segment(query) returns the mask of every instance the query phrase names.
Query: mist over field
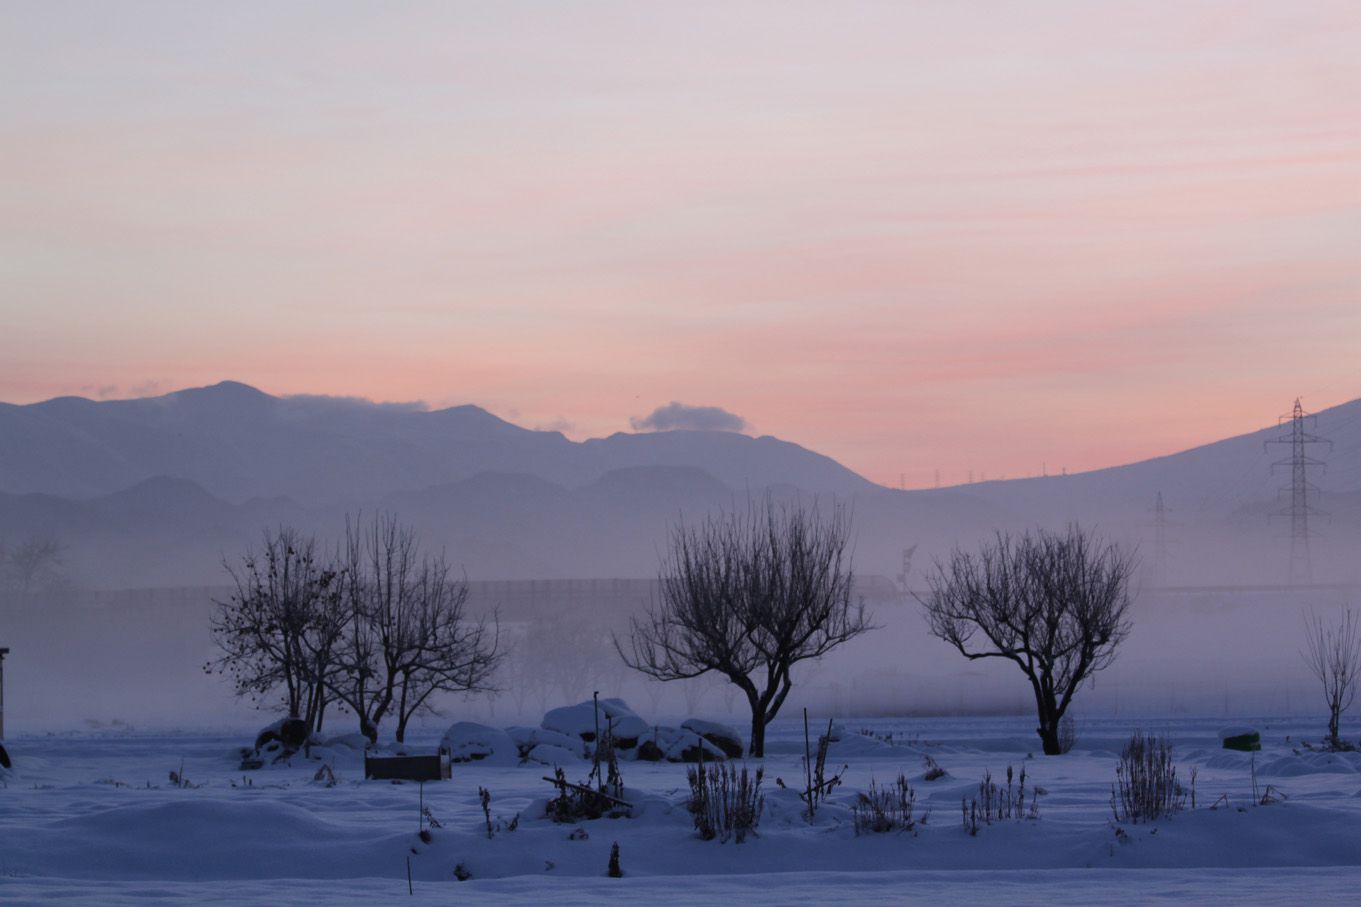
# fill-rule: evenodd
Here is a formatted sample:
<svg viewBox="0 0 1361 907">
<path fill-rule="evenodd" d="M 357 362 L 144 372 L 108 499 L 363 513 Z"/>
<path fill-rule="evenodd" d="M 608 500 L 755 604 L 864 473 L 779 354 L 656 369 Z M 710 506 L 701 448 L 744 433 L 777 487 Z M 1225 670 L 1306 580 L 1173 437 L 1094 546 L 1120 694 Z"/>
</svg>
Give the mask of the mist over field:
<svg viewBox="0 0 1361 907">
<path fill-rule="evenodd" d="M 51 561 L 9 570 L 0 616 L 7 646 L 7 722 L 11 731 L 106 727 L 114 722 L 165 729 L 251 725 L 265 715 L 236 700 L 224 679 L 202 671 L 215 654 L 208 614 L 231 593 L 227 571 L 274 526 L 294 525 L 333 551 L 351 514 L 390 512 L 414 527 L 427 550 L 442 550 L 470 584 L 470 610 L 497 614 L 511 655 L 496 684 L 503 692 L 439 701 L 442 716 L 528 720 L 555 702 L 576 701 L 598 690 L 648 704 L 659 718 L 704 710 L 735 717 L 746 706 L 717 680 L 647 683 L 620 663 L 610 638 L 627 635 L 628 619 L 656 602 L 659 562 L 674 528 L 738 508 L 761 496 L 850 509 L 857 588 L 879 628 L 817 662 L 799 665 L 792 705 L 828 715 L 1025 712 L 1030 695 L 1008 663 L 969 662 L 928 634 L 920 602 L 935 561 L 1004 534 L 1077 522 L 1138 553 L 1132 634 L 1116 661 L 1078 701 L 1079 715 L 1287 713 L 1316 710 L 1314 683 L 1299 658 L 1303 613 L 1350 604 L 1359 579 L 1355 551 L 1361 538 L 1361 402 L 1321 412 L 1310 429 L 1334 442 L 1312 500 L 1322 512 L 1309 549 L 1312 583 L 1289 585 L 1289 520 L 1283 516 L 1277 426 L 1150 461 L 1093 472 L 908 491 L 879 486 L 811 450 L 775 438 L 689 429 L 572 442 L 555 432 L 525 430 L 471 406 L 435 412 L 321 398 L 276 398 L 239 384 L 228 383 L 146 399 L 106 403 L 71 399 L 0 408 L 5 459 L 0 528 L 8 553 L 40 539 L 55 546 Z"/>
</svg>

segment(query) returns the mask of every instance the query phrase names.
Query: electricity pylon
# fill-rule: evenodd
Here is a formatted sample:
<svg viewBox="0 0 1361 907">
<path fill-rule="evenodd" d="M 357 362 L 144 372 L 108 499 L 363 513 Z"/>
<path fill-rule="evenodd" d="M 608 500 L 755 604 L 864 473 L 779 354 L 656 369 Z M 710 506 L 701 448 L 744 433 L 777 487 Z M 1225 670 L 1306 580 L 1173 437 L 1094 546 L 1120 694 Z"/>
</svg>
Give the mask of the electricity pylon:
<svg viewBox="0 0 1361 907">
<path fill-rule="evenodd" d="M 1154 551 L 1153 566 L 1153 583 L 1155 587 L 1163 587 L 1167 585 L 1169 554 L 1168 549 L 1167 529 L 1170 524 L 1167 518 L 1169 511 L 1165 504 L 1162 492 L 1158 490 L 1153 508 Z"/>
<path fill-rule="evenodd" d="M 1323 513 L 1309 504 L 1310 491 L 1318 492 L 1318 487 L 1308 480 L 1308 470 L 1312 468 L 1327 468 L 1325 463 L 1308 455 L 1308 445 L 1325 444 L 1331 449 L 1332 441 L 1305 431 L 1305 419 L 1314 420 L 1314 416 L 1303 411 L 1300 399 L 1296 397 L 1292 414 L 1280 417 L 1281 436 L 1264 441 L 1264 445 L 1275 444 L 1290 444 L 1291 455 L 1272 464 L 1273 473 L 1277 467 L 1289 466 L 1291 470 L 1290 505 L 1273 515 L 1289 516 L 1291 524 L 1291 540 L 1288 580 L 1291 585 L 1312 582 L 1309 516 Z"/>
</svg>

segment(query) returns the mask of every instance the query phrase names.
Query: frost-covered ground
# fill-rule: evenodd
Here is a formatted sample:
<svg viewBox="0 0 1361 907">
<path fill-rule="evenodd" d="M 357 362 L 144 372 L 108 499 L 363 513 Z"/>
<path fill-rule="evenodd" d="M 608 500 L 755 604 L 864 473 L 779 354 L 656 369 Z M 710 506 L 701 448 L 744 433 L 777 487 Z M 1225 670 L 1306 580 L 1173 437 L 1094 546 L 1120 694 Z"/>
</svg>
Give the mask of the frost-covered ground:
<svg viewBox="0 0 1361 907">
<path fill-rule="evenodd" d="M 810 825 L 795 794 L 776 785 L 777 776 L 794 786 L 802 775 L 802 723 L 782 720 L 773 729 L 765 762 L 767 799 L 758 837 L 741 844 L 698 841 L 684 807 L 685 765 L 625 761 L 622 772 L 636 816 L 584 822 L 585 838 L 542 817 L 549 770 L 542 765 L 455 765 L 453 781 L 425 784 L 423 800 L 440 824 L 427 844 L 418 837 L 419 786 L 362 780 L 362 754 L 341 748 L 323 751 L 339 782 L 332 787 L 313 779 L 321 762 L 302 759 L 252 772 L 240 772 L 238 747 L 250 737 L 83 735 L 11 738 L 7 745 L 16 764 L 0 793 L 0 902 L 333 904 L 406 898 L 408 856 L 416 902 L 557 903 L 619 902 L 785 904 L 960 901 L 1027 904 L 1182 901 L 1355 903 L 1361 888 L 1361 754 L 1325 755 L 1301 749 L 1300 740 L 1318 738 L 1319 720 L 1250 720 L 1263 734 L 1263 751 L 1253 757 L 1219 748 L 1219 720 L 1143 720 L 1138 728 L 1172 735 L 1183 781 L 1195 766 L 1197 808 L 1151 826 L 1114 824 L 1110 803 L 1117 749 L 1135 726 L 1125 719 L 1080 722 L 1078 749 L 1064 758 L 1036 756 L 1031 722 L 1021 718 L 842 720 L 843 740 L 832 747 L 829 769 L 847 765 L 844 782 Z M 986 769 L 1002 781 L 1009 764 L 1044 789 L 1037 819 L 1002 821 L 969 836 L 961 825 L 960 800 L 974 794 Z M 914 833 L 855 836 L 848 804 L 872 780 L 887 782 L 907 774 L 927 819 Z M 477 788 L 491 791 L 493 817 L 521 817 L 517 828 L 487 838 Z M 1253 762 L 1259 791 L 1270 785 L 1289 798 L 1266 806 L 1253 805 Z M 604 877 L 610 847 L 618 841 L 625 879 Z M 923 780 L 923 756 L 932 756 L 949 774 L 931 782 Z M 437 731 L 414 740 L 415 748 L 434 751 Z M 182 765 L 189 788 L 176 788 L 167 777 Z M 569 776 L 584 778 L 589 762 L 566 765 Z M 892 739 L 892 743 L 859 734 L 861 728 Z M 460 863 L 472 878 L 454 880 Z"/>
</svg>

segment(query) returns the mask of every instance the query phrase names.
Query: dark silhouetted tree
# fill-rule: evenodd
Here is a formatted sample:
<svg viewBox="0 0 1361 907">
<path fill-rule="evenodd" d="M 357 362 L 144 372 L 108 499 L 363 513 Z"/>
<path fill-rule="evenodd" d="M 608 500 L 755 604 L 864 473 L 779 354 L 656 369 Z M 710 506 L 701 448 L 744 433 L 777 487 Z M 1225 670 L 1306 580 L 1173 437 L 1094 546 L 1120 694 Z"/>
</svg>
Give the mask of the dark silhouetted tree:
<svg viewBox="0 0 1361 907">
<path fill-rule="evenodd" d="M 317 560 L 314 540 L 288 527 L 265 532 L 262 550 L 246 552 L 239 564 L 225 564 L 235 587 L 228 600 L 217 602 L 210 621 L 211 635 L 223 654 L 206 668 L 232 677 L 237 694 L 257 700 L 278 691 L 289 716 L 305 719 L 310 730 L 320 730 L 327 701 L 327 688 L 336 667 L 336 648 L 344 627 L 344 616 L 338 606 L 340 586 L 335 570 Z"/>
<path fill-rule="evenodd" d="M 497 621 L 470 617 L 466 612 L 467 582 L 454 578 L 444 557 L 422 554 L 415 532 L 390 515 L 378 515 L 370 522 L 347 521 L 346 543 L 341 558 L 342 602 L 347 624 L 338 651 L 339 670 L 333 683 L 334 693 L 358 716 L 361 732 L 376 742 L 380 722 L 390 714 L 396 719 L 395 739 L 402 743 L 410 719 L 421 710 L 432 710 L 431 698 L 438 693 L 489 691 L 492 675 L 501 659 Z"/>
<path fill-rule="evenodd" d="M 844 507 L 834 506 L 827 514 L 796 504 L 778 506 L 768 498 L 742 512 L 712 517 L 697 527 L 675 527 L 660 573 L 660 597 L 645 617 L 633 619 L 627 646 L 616 638 L 615 645 L 626 664 L 654 679 L 665 681 L 693 678 L 714 671 L 745 693 L 752 714 L 750 754 L 763 756 L 766 726 L 775 718 L 793 686 L 793 665 L 816 658 L 871 628 L 862 601 L 852 599 L 852 572 L 848 547 L 849 521 Z"/>
<path fill-rule="evenodd" d="M 0 575 L 9 581 L 14 590 L 26 598 L 31 592 L 62 586 L 64 579 L 65 548 L 57 539 L 46 536 L 34 536 L 26 539 L 13 549 L 7 551 L 0 545 Z"/>
<path fill-rule="evenodd" d="M 1338 620 L 1330 623 L 1315 613 L 1305 615 L 1306 635 L 1306 647 L 1302 654 L 1309 669 L 1321 684 L 1329 710 L 1328 745 L 1335 750 L 1343 748 L 1340 732 L 1340 717 L 1355 701 L 1358 678 L 1361 674 L 1361 625 L 1349 607 Z"/>
<path fill-rule="evenodd" d="M 1032 686 L 1039 718 L 1038 732 L 1046 755 L 1062 753 L 1060 722 L 1082 682 L 1110 664 L 1131 626 L 1126 618 L 1130 602 L 1129 583 L 1135 561 L 1115 545 L 1098 541 L 1075 525 L 1062 534 L 1040 530 L 1014 539 L 1001 534 L 974 553 L 957 550 L 943 563 L 938 562 L 928 580 L 930 592 L 923 601 L 932 634 L 950 644 L 968 659 L 1003 658 L 1018 665 Z"/>
</svg>

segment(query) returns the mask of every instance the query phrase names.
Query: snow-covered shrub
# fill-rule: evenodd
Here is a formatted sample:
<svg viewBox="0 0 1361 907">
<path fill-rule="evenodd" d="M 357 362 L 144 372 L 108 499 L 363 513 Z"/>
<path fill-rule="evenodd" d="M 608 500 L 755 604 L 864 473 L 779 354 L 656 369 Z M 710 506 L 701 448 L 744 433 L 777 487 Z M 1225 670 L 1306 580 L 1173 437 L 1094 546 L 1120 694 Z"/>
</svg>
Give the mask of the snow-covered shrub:
<svg viewBox="0 0 1361 907">
<path fill-rule="evenodd" d="M 750 773 L 745 765 L 739 770 L 731 764 L 706 765 L 702 762 L 687 771 L 691 794 L 686 806 L 692 815 L 696 831 L 703 840 L 717 839 L 725 843 L 731 836 L 740 845 L 749 834 L 755 834 L 764 805 L 764 797 L 760 789 L 764 773 L 763 766 Z"/>
<path fill-rule="evenodd" d="M 1112 808 L 1118 821 L 1132 822 L 1151 821 L 1168 816 L 1184 807 L 1186 793 L 1177 779 L 1176 768 L 1172 759 L 1172 744 L 1165 738 L 1136 732 L 1123 748 L 1116 768 L 1117 782 L 1112 787 Z"/>
<path fill-rule="evenodd" d="M 857 836 L 868 833 L 883 833 L 893 831 L 912 831 L 918 821 L 914 816 L 915 793 L 910 786 L 905 776 L 900 774 L 895 784 L 889 787 L 879 788 L 872 779 L 868 791 L 858 793 L 853 809 L 855 832 Z"/>
<path fill-rule="evenodd" d="M 485 764 L 513 765 L 519 762 L 519 751 L 514 741 L 505 731 L 473 722 L 456 722 L 447 730 L 440 743 L 440 751 L 449 753 L 451 763 L 481 762 Z"/>
</svg>

